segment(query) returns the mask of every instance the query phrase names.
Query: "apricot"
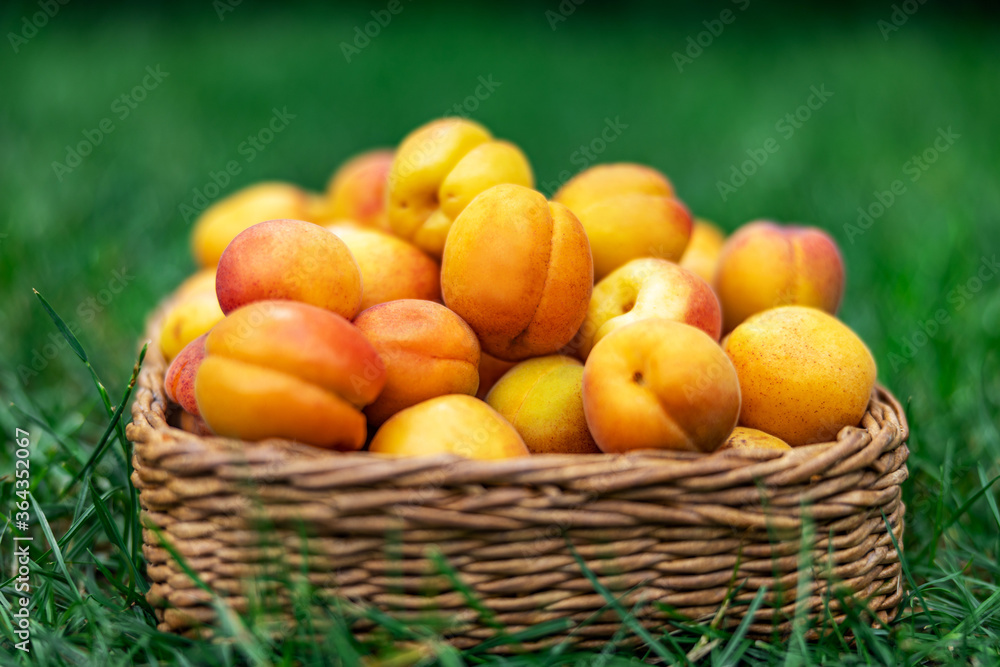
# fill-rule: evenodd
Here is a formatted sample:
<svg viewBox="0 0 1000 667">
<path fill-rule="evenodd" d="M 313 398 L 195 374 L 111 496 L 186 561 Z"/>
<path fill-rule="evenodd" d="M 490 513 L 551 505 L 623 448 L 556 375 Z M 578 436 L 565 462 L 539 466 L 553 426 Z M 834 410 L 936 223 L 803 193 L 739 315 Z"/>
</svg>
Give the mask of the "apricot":
<svg viewBox="0 0 1000 667">
<path fill-rule="evenodd" d="M 216 288 L 219 304 L 225 314 L 254 301 L 281 299 L 298 301 L 327 309 L 349 319 L 357 315 L 362 299 L 362 282 L 358 265 L 345 243 L 332 232 L 318 225 L 298 220 L 269 220 L 255 225 L 240 233 L 226 249 L 217 268 Z"/>
<path fill-rule="evenodd" d="M 727 337 L 724 348 L 738 374 L 743 394 L 743 406 L 739 424 L 776 436 L 793 446 L 833 440 L 843 427 L 858 425 L 866 411 L 876 378 L 876 365 L 870 351 L 853 331 L 834 317 L 818 309 L 800 306 L 785 306 L 764 311 L 748 318 Z"/>
<path fill-rule="evenodd" d="M 358 265 L 363 285 L 363 293 L 360 307 L 362 311 L 378 304 L 401 299 L 420 299 L 432 301 L 440 301 L 440 269 L 436 262 L 413 245 L 397 237 L 373 228 L 365 228 L 346 221 L 325 225 L 345 243 Z"/>
<path fill-rule="evenodd" d="M 298 219 L 319 224 L 327 221 L 329 217 L 327 200 L 325 194 L 315 192 L 307 191 L 307 202 L 302 216 Z"/>
<path fill-rule="evenodd" d="M 693 272 L 711 285 L 713 284 L 720 254 L 726 239 L 725 234 L 715 225 L 707 221 L 696 218 L 693 225 L 690 240 L 679 263 L 681 267 Z"/>
<path fill-rule="evenodd" d="M 473 331 L 460 317 L 444 306 L 428 301 L 405 299 L 380 304 L 367 309 L 358 315 L 353 323 L 377 351 L 386 370 L 386 385 L 376 400 L 364 409 L 371 424 L 380 424 L 399 411 L 428 399 L 447 394 L 475 394 L 479 384 L 478 369 L 480 358 L 480 346 Z"/>
<path fill-rule="evenodd" d="M 529 452 L 519 434 L 509 422 L 483 401 L 464 394 L 438 396 L 394 414 L 376 433 L 369 448 L 371 452 L 399 456 L 425 456 L 447 453 L 473 459 L 493 460 L 527 456 Z"/>
<path fill-rule="evenodd" d="M 210 274 L 203 277 L 200 272 L 179 287 L 173 300 L 163 319 L 159 340 L 160 348 L 165 360 L 169 362 L 191 341 L 207 332 L 224 317 L 215 292 L 214 271 L 206 270 Z"/>
<path fill-rule="evenodd" d="M 452 223 L 473 198 L 494 185 L 509 183 L 530 187 L 534 185 L 534 177 L 527 159 L 519 148 L 508 142 L 495 140 L 486 128 L 472 121 L 451 117 L 433 121 L 419 128 L 406 137 L 398 148 L 390 171 L 388 191 L 388 222 L 393 232 L 435 258 L 440 258 Z"/>
<path fill-rule="evenodd" d="M 722 306 L 725 330 L 730 331 L 753 314 L 778 306 L 789 305 L 811 306 L 835 315 L 840 303 L 844 285 L 844 267 L 840 252 L 834 240 L 820 229 L 800 226 L 780 226 L 772 222 L 758 221 L 742 226 L 726 241 L 719 257 L 715 285 Z"/>
<path fill-rule="evenodd" d="M 704 280 L 670 261 L 654 258 L 644 258 L 631 261 L 613 271 L 594 287 L 586 318 L 571 347 L 576 343 L 580 358 L 585 359 L 594 345 L 616 328 L 644 319 L 660 317 L 677 321 L 699 328 L 716 341 L 721 334 L 721 311 L 718 300 L 711 288 Z"/>
<path fill-rule="evenodd" d="M 209 206 L 196 220 L 192 233 L 192 248 L 195 259 L 202 267 L 215 267 L 229 243 L 242 231 L 262 221 L 281 218 L 300 219 L 308 218 L 309 196 L 304 190 L 292 184 L 277 182 L 266 182 L 247 187 Z"/>
<path fill-rule="evenodd" d="M 183 410 L 178 416 L 178 427 L 182 430 L 200 436 L 210 436 L 214 435 L 211 430 L 204 421 L 199 417 Z"/>
<path fill-rule="evenodd" d="M 197 405 L 195 394 L 195 380 L 197 371 L 205 356 L 205 339 L 208 334 L 203 334 L 188 343 L 173 360 L 168 367 L 164 377 L 164 388 L 167 398 L 178 404 L 187 412 L 196 416 L 200 416 Z"/>
<path fill-rule="evenodd" d="M 214 293 L 215 289 L 216 266 L 211 266 L 213 267 L 200 269 L 185 279 L 176 289 L 173 294 L 177 298 L 193 292 L 210 292 Z"/>
<path fill-rule="evenodd" d="M 321 447 L 343 450 L 361 449 L 367 436 L 366 421 L 360 409 L 376 399 L 385 384 L 385 371 L 375 349 L 349 321 L 331 311 L 300 302 L 271 300 L 252 303 L 235 310 L 214 327 L 205 340 L 205 356 L 195 378 L 195 394 L 200 415 L 216 434 L 249 440 L 273 437 L 291 439 Z"/>
<path fill-rule="evenodd" d="M 673 187 L 667 178 L 651 167 L 628 163 L 617 163 L 589 168 L 568 181 L 554 195 L 553 200 L 567 206 L 581 221 L 589 238 L 593 257 L 595 279 L 599 280 L 632 259 L 654 257 L 675 261 L 680 259 L 688 243 L 692 225 L 691 215 L 683 204 L 675 198 Z"/>
<path fill-rule="evenodd" d="M 588 426 L 599 447 L 606 453 L 618 453 L 642 449 L 664 449 L 709 452 L 719 448 L 735 427 L 740 413 L 740 387 L 734 367 L 717 343 L 700 329 L 667 319 L 650 318 L 617 328 L 596 344 L 587 359 L 583 376 L 583 405 Z"/>
<path fill-rule="evenodd" d="M 761 449 L 788 450 L 792 449 L 790 445 L 779 438 L 759 430 L 741 426 L 737 426 L 723 444 L 718 451 L 733 449 Z"/>
<path fill-rule="evenodd" d="M 441 281 L 444 303 L 466 321 L 476 333 L 485 351 L 501 359 L 516 360 L 553 353 L 572 339 L 586 315 L 593 286 L 593 274 L 589 245 L 582 225 L 568 209 L 560 204 L 547 202 L 543 195 L 526 187 L 506 184 L 492 187 L 473 200 L 457 218 L 450 232 L 442 263 Z"/>
<path fill-rule="evenodd" d="M 354 156 L 338 168 L 331 177 L 326 190 L 326 215 L 328 220 L 350 220 L 366 226 L 388 229 L 386 202 L 386 193 L 389 174 L 395 154 L 393 149 L 377 149 Z"/>
<path fill-rule="evenodd" d="M 575 454 L 601 453 L 589 431 L 583 409 L 582 390 L 583 364 L 570 356 L 552 355 L 522 361 L 505 374 L 494 386 L 485 401 L 514 426 L 532 454 L 556 453 Z"/>
<path fill-rule="evenodd" d="M 479 368 L 479 387 L 476 394 L 477 398 L 484 400 L 488 392 L 503 375 L 509 370 L 515 366 L 518 362 L 499 359 L 485 352 L 481 352 Z"/>
</svg>

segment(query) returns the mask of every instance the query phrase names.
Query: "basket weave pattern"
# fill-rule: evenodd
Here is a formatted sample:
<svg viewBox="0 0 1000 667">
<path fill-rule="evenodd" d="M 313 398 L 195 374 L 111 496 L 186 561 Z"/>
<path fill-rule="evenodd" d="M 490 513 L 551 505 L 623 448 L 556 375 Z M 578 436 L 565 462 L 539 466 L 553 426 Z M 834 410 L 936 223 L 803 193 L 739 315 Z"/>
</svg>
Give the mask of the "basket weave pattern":
<svg viewBox="0 0 1000 667">
<path fill-rule="evenodd" d="M 900 405 L 887 391 L 877 387 L 861 426 L 842 429 L 836 441 L 786 451 L 731 451 L 710 455 L 670 452 L 580 456 L 544 455 L 501 461 L 475 461 L 452 456 L 394 459 L 363 452 L 340 454 L 276 439 L 254 443 L 189 433 L 173 426 L 177 410 L 163 395 L 164 359 L 152 346 L 139 379 L 128 436 L 135 443 L 133 483 L 139 489 L 144 523 L 144 551 L 161 629 L 191 635 L 209 635 L 217 614 L 210 595 L 196 586 L 160 542 L 165 539 L 209 586 L 239 613 L 250 605 L 247 586 L 276 559 L 330 596 L 373 606 L 402 619 L 436 614 L 452 622 L 447 639 L 461 649 L 495 636 L 497 626 L 513 633 L 552 619 L 570 619 L 572 628 L 521 648 L 531 649 L 569 637 L 581 647 L 602 645 L 621 628 L 620 618 L 585 575 L 578 557 L 648 629 L 659 629 L 674 614 L 730 628 L 739 623 L 761 585 L 769 590 L 750 626 L 750 637 L 789 633 L 797 610 L 812 619 L 845 617 L 836 593 L 853 592 L 882 623 L 895 617 L 902 594 L 901 565 L 886 523 L 901 546 L 905 513 L 899 485 L 907 478 L 907 425 Z M 440 568 L 439 552 L 492 616 L 488 623 Z M 352 628 L 362 638 L 378 630 L 363 619 Z M 262 544 L 261 525 L 266 525 L 267 544 Z"/>
</svg>

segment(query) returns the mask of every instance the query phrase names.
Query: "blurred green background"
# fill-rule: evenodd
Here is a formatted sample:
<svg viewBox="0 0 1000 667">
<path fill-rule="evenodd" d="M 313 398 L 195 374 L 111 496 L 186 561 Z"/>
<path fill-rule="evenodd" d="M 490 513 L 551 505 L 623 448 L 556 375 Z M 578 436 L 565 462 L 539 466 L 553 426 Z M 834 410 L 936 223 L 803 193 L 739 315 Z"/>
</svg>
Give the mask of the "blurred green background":
<svg viewBox="0 0 1000 667">
<path fill-rule="evenodd" d="M 195 268 L 187 244 L 193 220 L 183 213 L 232 160 L 241 168 L 219 197 L 257 181 L 281 179 L 319 191 L 338 164 L 361 150 L 393 145 L 419 124 L 457 110 L 524 148 L 546 193 L 575 172 L 596 162 L 639 161 L 664 170 L 692 211 L 730 231 L 750 220 L 762 218 L 820 226 L 839 240 L 849 276 L 840 316 L 866 340 L 879 363 L 879 378 L 906 404 L 911 423 L 906 550 L 909 573 L 945 619 L 942 634 L 972 618 L 995 640 L 1000 521 L 994 482 L 1000 470 L 1000 125 L 1000 18 L 994 4 L 905 1 L 816 5 L 741 0 L 691 4 L 557 0 L 481 4 L 416 0 L 286 7 L 245 0 L 146 3 L 121 7 L 75 0 L 35 0 L 0 5 L 0 423 L 0 474 L 12 469 L 9 441 L 16 427 L 38 424 L 34 492 L 52 518 L 68 517 L 77 498 L 57 499 L 75 464 L 60 446 L 98 441 L 107 421 L 88 375 L 31 293 L 37 288 L 78 335 L 115 401 L 122 394 L 150 309 Z M 288 123 L 264 145 L 251 146 L 278 111 Z M 122 488 L 127 485 L 125 467 L 102 464 L 97 472 Z M 89 625 L 74 623 L 69 641 L 88 642 Z M 38 417 L 37 423 L 9 407 L 10 402 Z M 7 478 L 0 492 L 9 501 L 13 485 Z"/>
<path fill-rule="evenodd" d="M 187 244 L 191 223 L 181 212 L 231 159 L 242 167 L 222 193 L 265 179 L 289 180 L 319 190 L 337 165 L 359 150 L 395 144 L 416 125 L 459 109 L 524 148 L 545 191 L 590 162 L 639 161 L 662 169 L 693 211 L 730 231 L 751 219 L 764 218 L 822 226 L 842 244 L 849 280 L 841 317 L 865 339 L 878 359 L 880 379 L 908 404 L 914 424 L 914 470 L 935 471 L 957 451 L 953 474 L 960 477 L 974 461 L 995 468 L 1000 452 L 996 421 L 1000 397 L 1000 276 L 995 264 L 1000 244 L 1000 137 L 998 131 L 1000 36 L 995 9 L 965 3 L 949 13 L 943 3 L 876 3 L 810 7 L 743 0 L 685 6 L 657 3 L 521 2 L 480 5 L 411 1 L 283 8 L 247 0 L 118 7 L 52 0 L 55 16 L 39 18 L 47 2 L 6 3 L 0 12 L 5 36 L 0 51 L 0 381 L 5 399 L 29 401 L 54 419 L 92 397 L 89 380 L 31 293 L 36 287 L 73 326 L 115 395 L 126 381 L 148 311 L 194 268 Z M 290 116 L 286 127 L 258 151 L 243 144 L 267 126 L 275 109 Z M 780 147 L 762 165 L 744 165 L 770 138 Z M 738 169 L 752 173 L 735 191 L 719 192 Z M 98 144 L 77 164 L 69 152 L 87 141 Z M 611 142 L 596 142 L 609 121 L 621 127 Z M 391 20 L 366 42 L 357 31 L 375 32 L 373 15 Z M 867 228 L 858 225 L 859 207 L 874 214 Z"/>
</svg>

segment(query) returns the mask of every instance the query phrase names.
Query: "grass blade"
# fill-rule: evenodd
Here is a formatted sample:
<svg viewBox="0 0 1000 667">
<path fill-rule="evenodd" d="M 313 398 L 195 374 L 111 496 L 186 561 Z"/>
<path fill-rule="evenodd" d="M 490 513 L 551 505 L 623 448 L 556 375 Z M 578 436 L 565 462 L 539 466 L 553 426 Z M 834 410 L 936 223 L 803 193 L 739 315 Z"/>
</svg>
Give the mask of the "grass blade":
<svg viewBox="0 0 1000 667">
<path fill-rule="evenodd" d="M 19 414 L 24 418 L 36 424 L 52 437 L 60 446 L 65 451 L 71 455 L 81 464 L 85 463 L 87 458 L 85 452 L 74 443 L 67 440 L 61 435 L 56 432 L 46 421 L 35 415 L 28 412 L 12 402 L 10 406 L 12 410 Z"/>
<path fill-rule="evenodd" d="M 34 507 L 38 523 L 44 535 L 49 542 L 50 548 L 60 570 L 64 576 L 69 587 L 78 601 L 83 601 L 79 590 L 74 583 L 65 562 L 58 542 L 53 535 L 51 528 L 46 518 L 33 494 L 29 493 L 29 497 Z"/>
<path fill-rule="evenodd" d="M 669 635 L 662 635 L 672 646 L 677 653 L 671 653 L 662 643 L 652 636 L 649 632 L 632 614 L 628 613 L 613 594 L 599 580 L 572 544 L 567 539 L 567 546 L 585 576 L 598 593 L 604 597 L 626 625 L 646 643 L 648 647 L 667 663 L 673 664 L 679 659 L 685 665 L 689 664 L 685 654 Z"/>
<path fill-rule="evenodd" d="M 962 636 L 966 635 L 972 627 L 979 627 L 984 625 L 986 620 L 1000 609 L 1000 589 L 997 589 L 973 611 L 963 619 L 961 623 L 949 634 L 954 634 Z"/>
<path fill-rule="evenodd" d="M 106 567 L 90 549 L 87 549 L 87 553 L 91 556 L 94 565 L 111 585 L 121 596 L 127 600 L 134 594 L 134 591 L 120 582 Z"/>
<path fill-rule="evenodd" d="M 60 547 L 65 547 L 68 542 L 73 539 L 86 522 L 95 511 L 92 505 L 76 518 L 58 542 Z M 49 548 L 35 559 L 37 562 L 43 560 L 51 554 L 52 550 Z M 104 502 L 111 497 L 118 489 L 113 489 L 100 496 Z M 16 575 L 0 584 L 0 588 L 8 586 L 14 581 Z"/>
<path fill-rule="evenodd" d="M 756 613 L 763 603 L 768 588 L 765 586 L 760 588 L 748 607 L 739 625 L 727 644 L 725 649 L 719 659 L 717 664 L 724 665 L 737 664 L 736 660 L 740 659 L 747 647 L 740 647 L 752 621 Z"/>
<path fill-rule="evenodd" d="M 987 482 L 983 483 L 981 487 L 973 494 L 950 516 L 948 520 L 940 529 L 938 535 L 942 534 L 957 522 L 972 506 L 977 501 L 986 494 L 997 481 L 1000 480 L 1000 473 Z M 995 499 L 990 497 L 993 502 L 995 507 Z"/>
<path fill-rule="evenodd" d="M 936 628 L 935 624 L 930 612 L 930 608 L 925 599 L 920 589 L 916 584 L 910 571 L 909 565 L 892 530 L 892 529 L 884 510 L 880 510 L 882 517 L 887 529 L 887 532 L 900 559 L 901 567 L 905 577 L 908 583 L 918 598 L 923 612 L 927 619 L 929 628 Z"/>
<path fill-rule="evenodd" d="M 41 303 L 43 308 L 76 355 L 85 363 L 89 365 L 89 360 L 85 351 L 79 341 L 62 319 L 54 310 L 44 297 L 34 288 L 32 291 Z"/>
<path fill-rule="evenodd" d="M 90 372 L 93 381 L 100 395 L 107 414 L 116 425 L 116 432 L 124 450 L 128 450 L 127 440 L 123 425 L 115 422 L 114 417 L 115 410 L 112 406 L 107 390 L 89 360 L 84 349 L 76 337 L 62 319 L 41 295 L 37 290 L 33 290 L 51 319 L 68 343 Z M 127 395 L 131 394 L 131 390 L 145 356 L 148 343 L 143 346 L 137 363 L 133 370 L 133 377 Z M 130 461 L 126 461 L 126 465 L 130 467 Z"/>
<path fill-rule="evenodd" d="M 565 618 L 563 619 L 554 619 L 537 624 L 523 630 L 513 633 L 505 633 L 496 635 L 484 641 L 471 649 L 470 653 L 478 654 L 497 646 L 518 644 L 567 630 L 573 627 L 574 623 L 571 619 Z"/>
<path fill-rule="evenodd" d="M 119 550 L 128 567 L 132 584 L 130 588 L 130 603 L 134 595 L 134 586 L 138 586 L 143 594 L 148 593 L 149 587 L 145 579 L 140 576 L 128 550 L 116 525 L 103 503 L 98 492 L 91 481 L 89 485 L 90 494 L 98 517 L 103 526 L 108 537 Z"/>
<path fill-rule="evenodd" d="M 59 497 L 64 497 L 68 492 L 101 458 L 110 440 L 112 433 L 121 428 L 121 418 L 133 391 L 140 367 L 146 351 L 146 346 L 144 346 L 139 359 L 133 370 L 131 378 L 121 400 L 112 415 L 109 423 L 99 442 L 83 467 L 68 483 Z M 127 471 L 131 472 L 131 462 L 126 458 Z"/>
<path fill-rule="evenodd" d="M 189 565 L 184 557 L 163 534 L 157 526 L 150 524 L 148 527 L 157 537 L 160 544 L 174 560 L 181 569 L 192 581 L 198 588 L 215 596 L 216 592 L 203 581 L 200 577 Z"/>
<path fill-rule="evenodd" d="M 482 621 L 487 625 L 499 631 L 499 635 L 506 636 L 503 625 L 496 621 L 494 613 L 482 603 L 471 588 L 459 578 L 457 571 L 451 565 L 440 550 L 436 549 L 430 554 L 430 558 L 440 573 L 446 577 L 454 588 L 460 593 L 467 604 L 479 614 Z"/>
</svg>

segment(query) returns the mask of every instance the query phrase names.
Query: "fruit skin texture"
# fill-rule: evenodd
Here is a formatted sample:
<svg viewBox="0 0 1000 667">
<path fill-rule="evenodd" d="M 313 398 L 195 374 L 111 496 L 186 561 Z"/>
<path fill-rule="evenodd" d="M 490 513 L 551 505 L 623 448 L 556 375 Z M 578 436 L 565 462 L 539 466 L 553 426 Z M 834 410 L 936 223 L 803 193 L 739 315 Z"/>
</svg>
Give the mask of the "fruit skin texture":
<svg viewBox="0 0 1000 667">
<path fill-rule="evenodd" d="M 325 196 L 326 206 L 325 214 L 327 220 L 350 220 L 360 224 L 386 230 L 388 226 L 386 203 L 386 192 L 389 174 L 395 153 L 393 149 L 377 149 L 362 153 L 349 159 L 334 172 L 328 184 Z"/>
<path fill-rule="evenodd" d="M 478 335 L 484 351 L 501 359 L 511 361 L 553 353 L 572 339 L 585 317 L 593 286 L 593 274 L 589 245 L 582 225 L 566 207 L 548 201 L 536 191 L 518 185 L 499 185 L 489 189 L 472 201 L 455 221 L 448 238 L 442 263 L 441 284 L 445 304 L 465 320 Z"/>
<path fill-rule="evenodd" d="M 219 435 L 254 440 L 275 437 L 291 439 L 326 448 L 345 450 L 361 449 L 367 436 L 366 419 L 359 409 L 375 400 L 385 383 L 385 371 L 375 350 L 359 331 L 343 317 L 321 308 L 293 301 L 263 301 L 250 304 L 232 312 L 208 334 L 205 344 L 206 356 L 196 374 L 195 389 L 198 409 L 206 423 Z"/>
<path fill-rule="evenodd" d="M 436 262 L 410 243 L 377 229 L 361 227 L 353 223 L 338 222 L 325 226 L 344 242 L 357 263 L 360 272 L 363 288 L 360 310 L 364 310 L 378 304 L 401 299 L 421 299 L 440 302 L 440 269 Z"/>
<path fill-rule="evenodd" d="M 353 323 L 377 351 L 386 370 L 386 384 L 378 398 L 364 409 L 371 424 L 380 424 L 399 411 L 431 398 L 448 394 L 475 394 L 479 384 L 478 369 L 480 358 L 480 346 L 472 329 L 457 315 L 442 305 L 428 301 L 406 299 L 379 304 L 360 313 Z"/>
<path fill-rule="evenodd" d="M 834 317 L 817 309 L 798 306 L 786 306 L 768 310 L 751 317 L 735 329 L 726 339 L 724 349 L 736 368 L 743 394 L 743 406 L 739 424 L 776 436 L 795 446 L 832 440 L 843 427 L 858 425 L 866 411 L 876 379 L 876 365 L 870 351 L 853 331 Z"/>
<path fill-rule="evenodd" d="M 509 183 L 530 187 L 534 186 L 534 177 L 527 159 L 519 148 L 508 142 L 495 140 L 486 128 L 474 122 L 458 118 L 445 118 L 430 122 L 408 135 L 399 146 L 389 176 L 388 199 L 388 221 L 393 232 L 435 258 L 441 258 L 449 230 L 454 220 L 477 195 L 494 185 Z"/>
<path fill-rule="evenodd" d="M 487 404 L 471 396 L 457 394 L 442 396 L 425 401 L 398 413 L 388 420 L 376 433 L 369 448 L 371 452 L 401 456 L 426 456 L 448 453 L 473 459 L 490 460 L 528 456 L 529 451 L 513 426 Z"/>
<path fill-rule="evenodd" d="M 707 221 L 695 218 L 690 239 L 687 247 L 679 263 L 681 267 L 693 272 L 704 280 L 710 285 L 714 285 L 714 279 L 720 254 L 726 239 L 725 234 L 715 225 Z"/>
<path fill-rule="evenodd" d="M 174 302 L 164 317 L 159 340 L 160 348 L 166 361 L 170 361 L 177 356 L 184 347 L 196 338 L 208 332 L 224 315 L 219 305 L 215 290 L 214 271 L 205 270 L 212 275 L 202 276 L 200 272 L 186 281 L 178 290 Z"/>
<path fill-rule="evenodd" d="M 793 449 L 789 444 L 777 437 L 756 429 L 741 426 L 737 426 L 723 444 L 718 451 L 733 449 L 759 449 L 788 450 Z"/>
<path fill-rule="evenodd" d="M 618 453 L 644 449 L 664 449 L 711 452 L 722 444 L 736 425 L 740 410 L 740 387 L 732 364 L 715 341 L 699 329 L 670 320 L 653 318 L 639 321 L 619 328 L 604 337 L 594 348 L 586 361 L 583 378 L 583 404 L 588 425 L 599 447 L 606 453 Z"/>
<path fill-rule="evenodd" d="M 601 453 L 589 431 L 583 410 L 582 393 L 583 366 L 576 358 L 560 355 L 550 355 L 521 362 L 503 376 L 494 386 L 487 396 L 486 402 L 495 409 L 515 427 L 532 454 L 556 453 L 573 454 Z"/>
<path fill-rule="evenodd" d="M 700 329 L 717 341 L 721 332 L 721 309 L 717 298 L 709 285 L 699 277 L 670 261 L 654 258 L 644 258 L 630 261 L 609 274 L 594 287 L 586 318 L 571 346 L 575 344 L 580 358 L 585 360 L 594 345 L 616 328 L 651 317 L 661 317 L 685 323 Z"/>
<path fill-rule="evenodd" d="M 509 370 L 515 366 L 519 362 L 502 360 L 486 353 L 482 352 L 480 357 L 479 374 L 480 383 L 476 395 L 478 399 L 485 400 L 486 396 L 490 390 L 501 377 Z"/>
<path fill-rule="evenodd" d="M 192 233 L 192 248 L 195 259 L 203 267 L 215 267 L 227 246 L 240 232 L 262 221 L 281 218 L 298 219 L 308 218 L 309 194 L 295 185 L 278 182 L 265 182 L 245 188 L 209 206 L 196 220 Z"/>
<path fill-rule="evenodd" d="M 730 331 L 753 314 L 778 306 L 789 305 L 811 306 L 835 315 L 840 303 L 845 281 L 843 260 L 835 241 L 821 229 L 798 226 L 782 226 L 766 221 L 756 221 L 743 226 L 727 240 L 720 255 L 715 284 L 723 310 L 725 331 Z"/>
<path fill-rule="evenodd" d="M 169 365 L 164 376 L 164 389 L 168 398 L 179 405 L 187 412 L 196 416 L 200 416 L 197 405 L 195 394 L 195 380 L 197 372 L 205 356 L 205 340 L 208 334 L 203 334 L 187 344 Z"/>
<path fill-rule="evenodd" d="M 306 303 L 327 309 L 349 319 L 357 315 L 362 299 L 362 278 L 357 263 L 344 242 L 332 232 L 318 225 L 298 220 L 270 220 L 253 226 L 239 234 L 226 249 L 217 268 L 216 291 L 222 311 L 227 314 L 242 306 L 256 301 L 284 299 Z"/>
<path fill-rule="evenodd" d="M 563 185 L 552 199 L 565 205 L 581 220 L 590 241 L 593 257 L 595 279 L 599 280 L 632 259 L 651 256 L 674 261 L 680 260 L 691 234 L 692 222 L 690 212 L 674 195 L 673 187 L 667 178 L 652 168 L 629 163 L 592 166 Z"/>
</svg>

